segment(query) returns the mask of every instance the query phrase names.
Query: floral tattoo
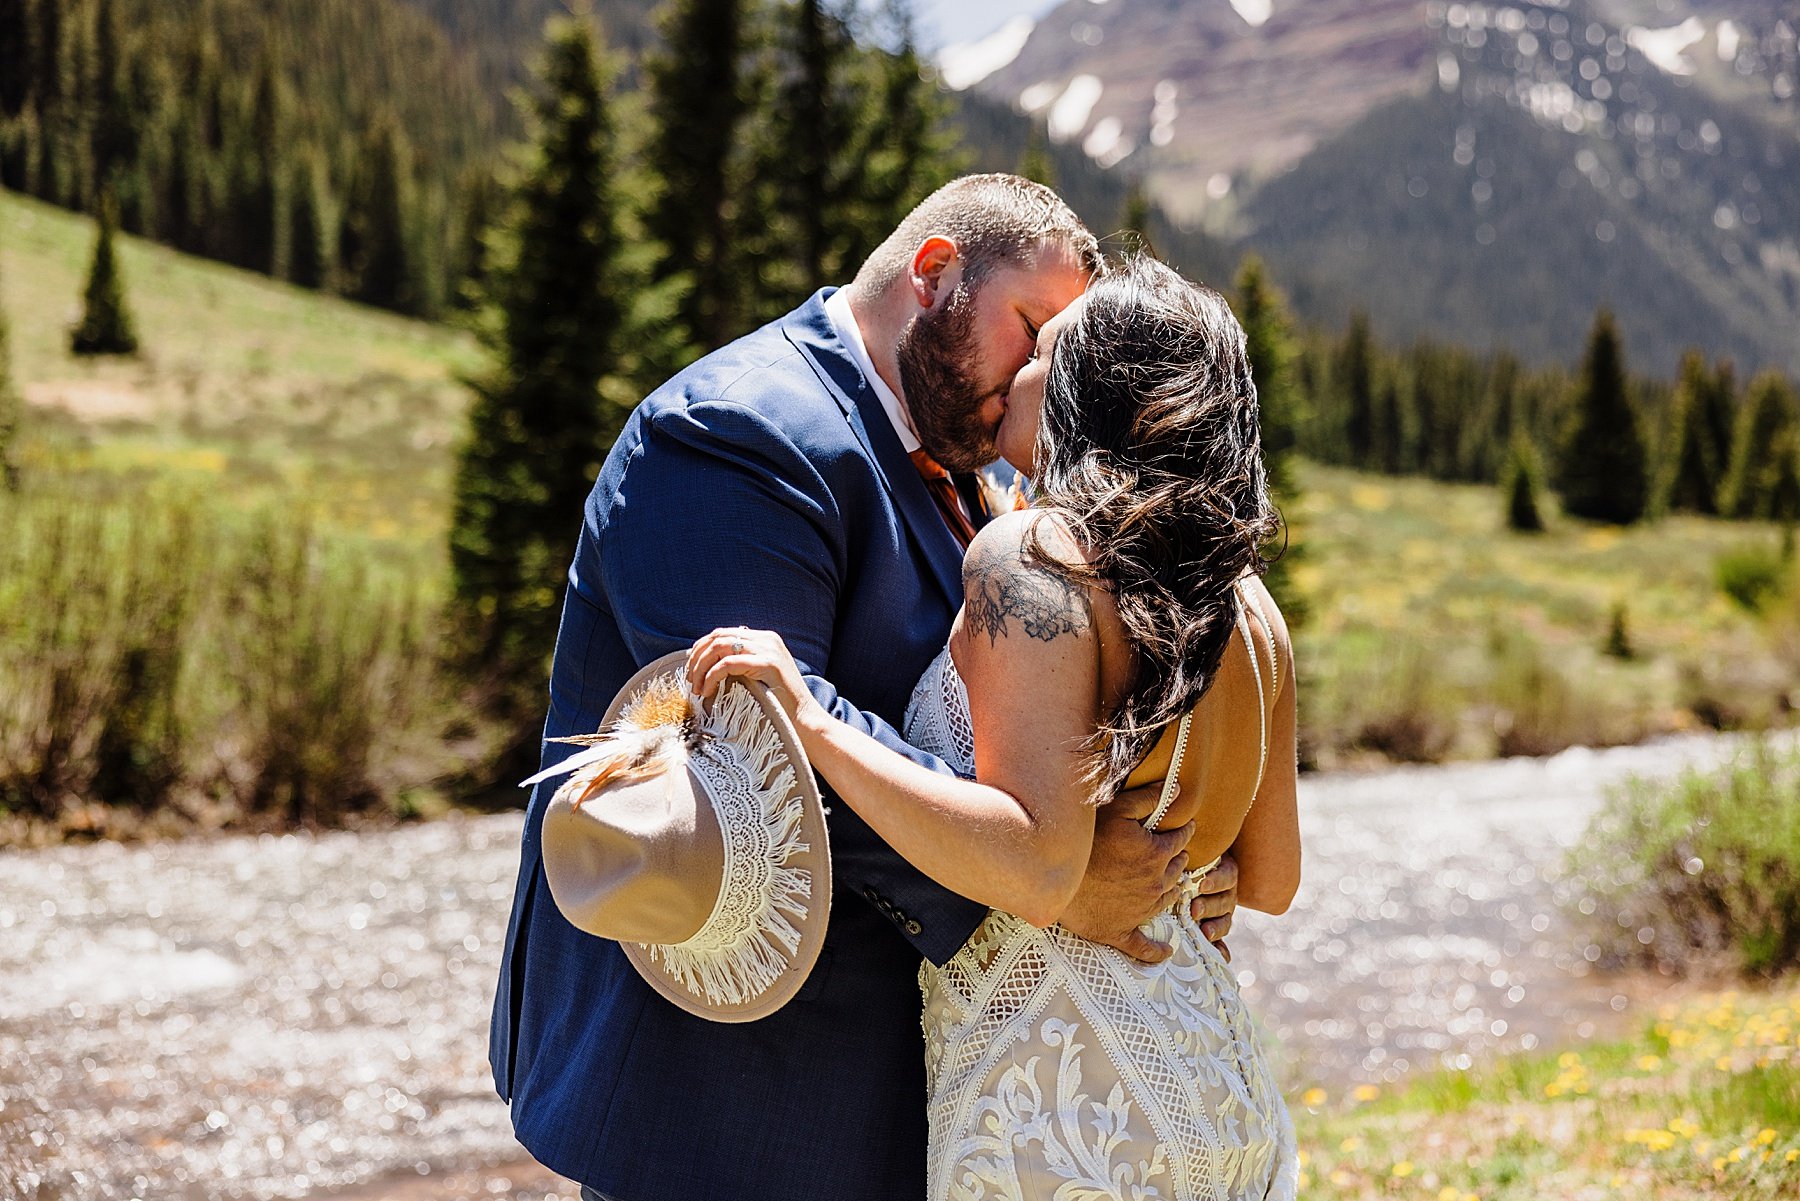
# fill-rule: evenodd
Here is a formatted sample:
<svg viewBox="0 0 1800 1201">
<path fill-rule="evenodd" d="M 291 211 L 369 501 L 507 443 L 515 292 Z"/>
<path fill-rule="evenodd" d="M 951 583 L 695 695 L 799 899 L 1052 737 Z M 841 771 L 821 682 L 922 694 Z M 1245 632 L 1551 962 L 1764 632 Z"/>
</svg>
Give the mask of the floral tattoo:
<svg viewBox="0 0 1800 1201">
<path fill-rule="evenodd" d="M 1089 628 L 1090 616 L 1085 592 L 1047 568 L 1028 559 L 1023 546 L 1016 549 L 984 545 L 978 540 L 964 560 L 965 614 L 974 631 L 987 634 L 991 645 L 1010 632 L 1010 621 L 1016 617 L 1026 636 L 1049 643 L 1062 635 L 1077 635 Z"/>
</svg>

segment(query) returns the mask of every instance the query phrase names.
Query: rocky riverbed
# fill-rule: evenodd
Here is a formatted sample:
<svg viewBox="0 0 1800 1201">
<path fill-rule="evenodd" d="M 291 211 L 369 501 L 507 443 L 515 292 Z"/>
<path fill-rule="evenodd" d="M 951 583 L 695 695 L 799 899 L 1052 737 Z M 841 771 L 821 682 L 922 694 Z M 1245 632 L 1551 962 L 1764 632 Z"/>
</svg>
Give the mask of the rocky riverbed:
<svg viewBox="0 0 1800 1201">
<path fill-rule="evenodd" d="M 487 1020 L 517 861 L 518 816 L 460 818 L 378 832 L 214 839 L 131 847 L 104 844 L 0 855 L 0 1200 L 86 1199 L 573 1197 L 573 1188 L 527 1162 L 493 1093 L 485 1058 Z M 1547 873 L 1580 835 L 1607 787 L 1630 775 L 1664 776 L 1727 756 L 1732 740 L 1694 736 L 1646 746 L 1528 760 L 1310 777 L 1301 783 L 1307 878 L 1291 912 L 1279 919 L 1246 914 L 1230 942 L 1247 995 L 1269 1027 L 1292 1087 L 1390 1081 L 1415 1068 L 1469 1062 L 1486 1052 L 1574 1041 L 1633 1015 L 1654 983 L 1598 977 L 1553 903 Z"/>
</svg>

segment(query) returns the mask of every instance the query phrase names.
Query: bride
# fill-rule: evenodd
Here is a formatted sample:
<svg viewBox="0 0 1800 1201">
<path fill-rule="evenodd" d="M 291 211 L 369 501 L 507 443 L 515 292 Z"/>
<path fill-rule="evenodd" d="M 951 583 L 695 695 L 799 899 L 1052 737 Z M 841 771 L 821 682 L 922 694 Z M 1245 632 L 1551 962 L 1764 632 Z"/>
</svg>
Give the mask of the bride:
<svg viewBox="0 0 1800 1201">
<path fill-rule="evenodd" d="M 1260 549 L 1277 529 L 1261 460 L 1256 399 L 1242 331 L 1222 297 L 1147 258 L 1106 277 L 1040 331 L 1035 354 L 1013 383 L 998 445 L 1010 463 L 1031 465 L 1038 505 L 991 522 L 971 544 L 964 565 L 965 601 L 945 649 L 918 684 L 906 720 L 908 740 L 945 760 L 962 778 L 933 774 L 832 718 L 814 700 L 777 634 L 720 629 L 695 644 L 687 669 L 694 691 L 708 697 L 728 674 L 765 681 L 789 710 L 813 767 L 896 850 L 944 885 L 994 910 L 949 964 L 921 970 L 930 1101 L 929 1195 L 933 1201 L 1042 1201 L 1098 1198 L 1226 1201 L 1295 1197 L 1297 1156 L 1291 1122 L 1230 968 L 1187 911 L 1191 888 L 1149 930 L 1175 953 L 1150 967 L 1057 926 L 1088 861 L 1097 807 L 1123 787 L 1165 781 L 1150 827 L 1170 829 L 1195 821 L 1185 881 L 1193 882 L 1228 849 L 1238 862 L 1240 903 L 1282 913 L 1299 883 L 1293 659 L 1284 620 L 1260 579 Z"/>
</svg>

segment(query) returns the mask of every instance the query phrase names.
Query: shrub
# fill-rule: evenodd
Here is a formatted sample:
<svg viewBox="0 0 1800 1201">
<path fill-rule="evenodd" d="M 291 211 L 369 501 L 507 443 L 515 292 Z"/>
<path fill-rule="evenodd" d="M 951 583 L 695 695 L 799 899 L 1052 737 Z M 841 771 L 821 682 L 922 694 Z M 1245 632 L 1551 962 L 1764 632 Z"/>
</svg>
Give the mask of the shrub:
<svg viewBox="0 0 1800 1201">
<path fill-rule="evenodd" d="M 1744 972 L 1770 975 L 1800 965 L 1800 750 L 1776 750 L 1761 740 L 1729 764 L 1710 772 L 1692 772 L 1671 783 L 1634 781 L 1613 794 L 1570 857 L 1566 899 L 1593 921 L 1600 950 L 1614 960 L 1650 960 L 1680 972 L 1695 954 L 1730 952 Z"/>
<path fill-rule="evenodd" d="M 1636 649 L 1630 637 L 1628 608 L 1624 602 L 1618 602 L 1612 608 L 1609 619 L 1608 631 L 1602 646 L 1603 653 L 1609 657 L 1621 660 L 1630 660 L 1636 657 Z"/>
<path fill-rule="evenodd" d="M 1537 756 L 1555 753 L 1573 745 L 1594 745 L 1609 741 L 1600 721 L 1601 706 L 1572 680 L 1570 672 L 1557 657 L 1517 630 L 1496 630 L 1489 639 L 1490 669 L 1486 686 L 1487 698 L 1494 707 L 1495 752 L 1502 756 Z"/>
<path fill-rule="evenodd" d="M 428 723 L 441 717 L 437 680 L 423 631 L 437 600 L 424 594 L 414 568 L 394 568 L 353 542 L 323 537 L 287 508 L 245 517 L 226 501 L 166 496 L 145 488 L 112 498 L 86 480 L 27 493 L 0 505 L 0 807 L 52 825 L 131 828 L 116 812 L 184 808 L 222 820 L 330 823 L 382 803 L 431 778 Z"/>
<path fill-rule="evenodd" d="M 1788 572 L 1788 565 L 1779 553 L 1762 546 L 1748 544 L 1722 554 L 1716 561 L 1715 574 L 1720 590 L 1745 610 L 1754 613 L 1761 613 L 1783 590 Z"/>
<path fill-rule="evenodd" d="M 1507 527 L 1517 532 L 1528 533 L 1542 532 L 1545 528 L 1539 496 L 1539 468 L 1535 451 L 1527 440 L 1521 437 L 1514 440 L 1502 472 L 1501 491 L 1505 499 Z"/>
</svg>

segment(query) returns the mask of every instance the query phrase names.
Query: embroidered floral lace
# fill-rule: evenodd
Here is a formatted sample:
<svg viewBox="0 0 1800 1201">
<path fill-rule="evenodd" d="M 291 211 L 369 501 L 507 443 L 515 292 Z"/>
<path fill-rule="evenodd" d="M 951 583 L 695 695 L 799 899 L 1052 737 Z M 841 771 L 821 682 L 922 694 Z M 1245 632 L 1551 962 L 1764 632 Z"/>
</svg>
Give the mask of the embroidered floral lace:
<svg viewBox="0 0 1800 1201">
<path fill-rule="evenodd" d="M 941 1201 L 1294 1201 L 1298 1168 L 1293 1126 L 1230 968 L 1192 920 L 1185 901 L 1153 921 L 1149 932 L 1175 947 L 1172 957 L 1150 967 L 1055 927 L 1042 930 L 995 910 L 947 966 L 922 968 L 930 1127 L 928 1198 Z M 913 693 L 906 720 L 907 739 L 969 778 L 974 774 L 973 736 L 966 691 L 947 649 L 929 667 Z M 1194 896 L 1199 872 L 1189 872 L 1183 897 Z"/>
</svg>

